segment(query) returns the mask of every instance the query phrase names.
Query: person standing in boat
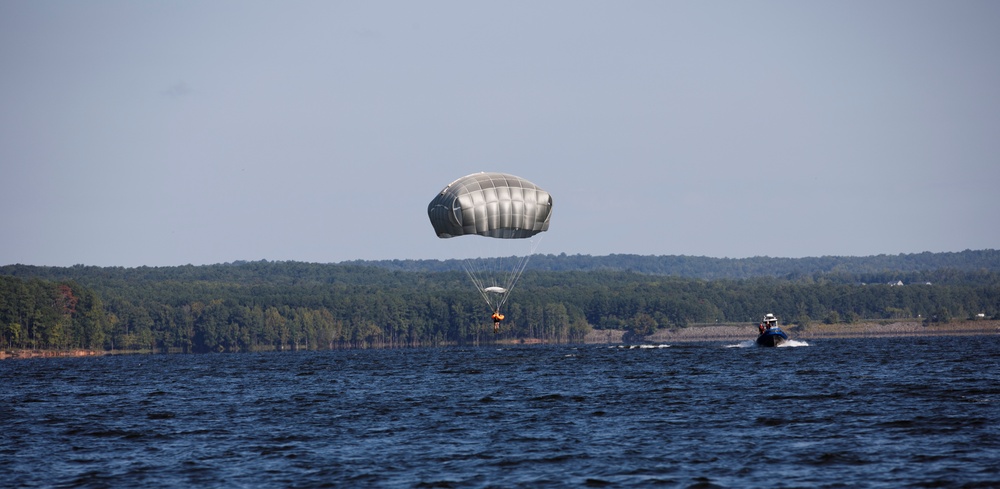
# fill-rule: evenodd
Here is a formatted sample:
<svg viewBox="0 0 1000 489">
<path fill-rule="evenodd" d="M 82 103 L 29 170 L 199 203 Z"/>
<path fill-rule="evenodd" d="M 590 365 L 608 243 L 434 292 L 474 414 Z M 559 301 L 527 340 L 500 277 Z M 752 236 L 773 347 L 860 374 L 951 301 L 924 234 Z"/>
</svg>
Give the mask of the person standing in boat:
<svg viewBox="0 0 1000 489">
<path fill-rule="evenodd" d="M 759 332 L 762 334 L 770 329 L 776 325 L 777 320 L 772 313 L 769 313 L 764 316 L 763 322 L 759 326 Z"/>
</svg>

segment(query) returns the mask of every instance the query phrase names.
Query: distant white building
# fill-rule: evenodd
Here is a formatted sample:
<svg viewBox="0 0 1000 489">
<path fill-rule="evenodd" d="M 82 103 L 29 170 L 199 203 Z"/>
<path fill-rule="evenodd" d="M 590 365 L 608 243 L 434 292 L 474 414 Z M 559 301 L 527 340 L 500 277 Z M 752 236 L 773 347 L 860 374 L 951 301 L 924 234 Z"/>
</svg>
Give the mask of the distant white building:
<svg viewBox="0 0 1000 489">
<path fill-rule="evenodd" d="M 902 281 L 900 280 L 894 283 L 889 283 L 890 286 L 902 286 L 904 285 Z"/>
</svg>

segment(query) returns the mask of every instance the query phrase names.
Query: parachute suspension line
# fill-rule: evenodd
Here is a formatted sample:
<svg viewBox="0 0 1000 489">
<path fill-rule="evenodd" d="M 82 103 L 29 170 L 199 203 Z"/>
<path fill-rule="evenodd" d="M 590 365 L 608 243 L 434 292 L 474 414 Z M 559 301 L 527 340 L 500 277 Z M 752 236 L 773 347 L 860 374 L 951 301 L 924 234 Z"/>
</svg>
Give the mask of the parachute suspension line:
<svg viewBox="0 0 1000 489">
<path fill-rule="evenodd" d="M 503 259 L 495 257 L 487 258 L 466 258 L 463 262 L 463 266 L 467 274 L 492 312 L 498 311 L 499 305 L 497 297 L 501 297 L 505 294 L 500 294 L 496 295 L 487 289 L 494 287 L 501 287 L 501 283 L 498 282 L 499 271 L 503 269 Z"/>
<path fill-rule="evenodd" d="M 509 255 L 513 250 L 509 248 L 504 252 L 488 253 L 489 256 L 478 258 L 465 258 L 462 263 L 464 270 L 492 312 L 498 311 L 507 303 L 511 291 L 515 286 L 524 272 L 531 257 L 540 244 L 540 237 L 527 239 L 529 248 L 526 254 L 522 248 L 518 248 L 519 252 Z M 505 290 L 501 293 L 486 290 L 492 287 L 499 287 Z M 526 240 L 516 240 L 521 243 Z"/>
<path fill-rule="evenodd" d="M 506 293 L 502 294 L 501 298 L 498 303 L 496 310 L 498 310 L 505 305 L 510 296 L 510 293 L 517 283 L 525 270 L 530 259 L 537 249 L 541 240 L 541 236 L 539 239 L 530 239 L 530 248 L 528 252 L 518 258 L 518 260 L 514 267 L 509 271 L 505 285 Z"/>
<path fill-rule="evenodd" d="M 463 260 L 463 266 L 468 276 L 480 294 L 492 311 L 498 310 L 493 305 L 488 293 L 485 289 L 488 287 L 484 282 L 482 268 L 476 266 L 475 259 L 469 258 Z"/>
</svg>

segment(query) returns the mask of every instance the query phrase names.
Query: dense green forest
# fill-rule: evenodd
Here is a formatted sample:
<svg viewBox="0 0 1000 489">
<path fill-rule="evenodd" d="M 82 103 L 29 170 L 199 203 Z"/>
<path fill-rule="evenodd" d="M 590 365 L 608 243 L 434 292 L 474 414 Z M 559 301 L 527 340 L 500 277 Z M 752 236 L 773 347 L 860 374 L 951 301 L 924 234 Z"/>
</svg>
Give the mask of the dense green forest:
<svg viewBox="0 0 1000 489">
<path fill-rule="evenodd" d="M 794 324 L 912 318 L 941 322 L 983 314 L 994 319 L 1000 314 L 1000 251 L 987 251 L 866 257 L 712 259 L 699 257 L 640 257 L 632 255 L 597 257 L 541 255 L 531 259 L 535 266 L 524 275 L 505 312 L 507 317 L 500 335 L 493 335 L 487 307 L 455 263 L 427 261 L 356 262 L 336 264 L 256 261 L 203 266 L 151 267 L 47 267 L 12 265 L 0 267 L 0 331 L 3 347 L 181 351 L 194 352 L 474 344 L 522 338 L 537 338 L 554 342 L 577 342 L 594 329 L 624 329 L 637 338 L 661 328 L 682 328 L 698 323 L 754 322 L 766 311 Z"/>
</svg>

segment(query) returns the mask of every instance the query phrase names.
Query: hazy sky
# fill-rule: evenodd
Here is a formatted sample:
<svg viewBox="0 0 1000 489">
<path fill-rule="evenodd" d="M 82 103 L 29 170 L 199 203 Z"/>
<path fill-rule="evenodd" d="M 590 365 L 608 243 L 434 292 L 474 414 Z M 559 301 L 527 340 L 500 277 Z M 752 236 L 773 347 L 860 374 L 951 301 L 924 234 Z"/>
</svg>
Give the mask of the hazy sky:
<svg viewBox="0 0 1000 489">
<path fill-rule="evenodd" d="M 361 259 L 449 258 L 427 219 L 427 203 L 451 180 L 478 171 L 501 171 L 524 177 L 552 193 L 554 200 L 551 228 L 538 247 L 539 253 L 797 257 L 955 251 L 1000 247 L 1000 2 L 992 1 L 456 1 L 182 1 L 0 1 L 0 264 L 158 266 L 268 259 L 327 262 Z"/>
</svg>

